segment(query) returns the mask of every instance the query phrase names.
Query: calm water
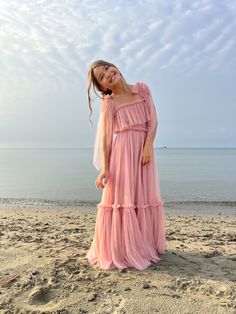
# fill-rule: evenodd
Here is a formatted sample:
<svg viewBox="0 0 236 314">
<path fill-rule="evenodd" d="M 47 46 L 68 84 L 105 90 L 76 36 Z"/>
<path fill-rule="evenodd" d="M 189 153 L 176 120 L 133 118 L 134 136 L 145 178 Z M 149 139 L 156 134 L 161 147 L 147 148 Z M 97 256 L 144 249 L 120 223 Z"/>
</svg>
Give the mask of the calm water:
<svg viewBox="0 0 236 314">
<path fill-rule="evenodd" d="M 92 165 L 93 149 L 69 149 L 65 148 L 47 149 L 36 148 L 30 149 L 0 148 L 0 189 L 1 204 L 19 203 L 30 204 L 55 204 L 78 205 L 85 202 L 95 204 L 100 201 L 102 192 L 95 187 L 95 180 L 99 173 Z M 155 156 L 159 175 L 162 199 L 165 203 L 166 208 L 203 211 L 211 208 L 218 212 L 236 213 L 236 149 L 197 149 L 155 148 Z"/>
</svg>

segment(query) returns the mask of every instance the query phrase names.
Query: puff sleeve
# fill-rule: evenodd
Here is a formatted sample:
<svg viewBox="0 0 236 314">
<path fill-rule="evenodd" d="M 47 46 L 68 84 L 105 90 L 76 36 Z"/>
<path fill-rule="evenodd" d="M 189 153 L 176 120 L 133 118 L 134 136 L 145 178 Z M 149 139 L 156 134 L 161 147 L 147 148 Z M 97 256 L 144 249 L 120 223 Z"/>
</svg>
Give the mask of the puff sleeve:
<svg viewBox="0 0 236 314">
<path fill-rule="evenodd" d="M 153 99 L 150 89 L 146 83 L 142 83 L 142 86 L 145 93 L 145 96 L 148 107 L 149 114 L 150 118 L 148 122 L 148 129 L 146 139 L 147 142 L 153 143 L 157 131 L 158 121 L 157 117 L 157 113 Z"/>
<path fill-rule="evenodd" d="M 93 160 L 93 164 L 96 169 L 99 170 L 105 169 L 107 165 L 109 170 L 110 151 L 111 153 L 112 139 L 113 135 L 112 130 L 113 119 L 112 116 L 113 112 L 112 109 L 112 105 L 107 96 L 104 96 L 101 103 L 99 116 L 95 138 L 94 145 Z"/>
</svg>

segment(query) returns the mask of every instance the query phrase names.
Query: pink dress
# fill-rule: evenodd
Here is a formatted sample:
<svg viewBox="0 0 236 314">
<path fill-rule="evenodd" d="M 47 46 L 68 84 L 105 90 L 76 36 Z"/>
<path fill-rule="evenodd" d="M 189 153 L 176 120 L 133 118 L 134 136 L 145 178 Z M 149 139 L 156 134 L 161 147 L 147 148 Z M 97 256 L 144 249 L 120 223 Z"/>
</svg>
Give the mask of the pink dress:
<svg viewBox="0 0 236 314">
<path fill-rule="evenodd" d="M 151 161 L 143 166 L 141 163 L 141 153 L 146 137 L 156 132 L 157 126 L 157 119 L 156 110 L 152 98 L 150 90 L 145 83 L 137 82 L 133 87 L 133 91 L 137 93 L 142 97 L 138 100 L 120 105 L 113 112 L 113 123 L 112 130 L 113 134 L 112 145 L 110 154 L 109 173 L 110 175 L 103 190 L 101 202 L 97 206 L 98 210 L 96 220 L 94 237 L 86 256 L 90 264 L 103 269 L 108 269 L 133 267 L 139 270 L 144 270 L 154 262 L 155 263 L 162 259 L 158 256 L 165 253 L 166 245 L 164 214 L 163 208 L 164 204 L 161 198 L 158 173 L 153 146 L 151 153 Z"/>
</svg>

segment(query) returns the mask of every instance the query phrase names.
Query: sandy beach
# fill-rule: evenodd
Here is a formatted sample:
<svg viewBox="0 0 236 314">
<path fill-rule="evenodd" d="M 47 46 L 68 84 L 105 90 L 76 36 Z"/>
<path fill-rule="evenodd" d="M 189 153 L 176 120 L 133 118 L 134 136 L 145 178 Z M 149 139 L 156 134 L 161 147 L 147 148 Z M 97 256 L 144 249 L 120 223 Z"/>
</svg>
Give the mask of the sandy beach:
<svg viewBox="0 0 236 314">
<path fill-rule="evenodd" d="M 0 234 L 1 238 L 0 255 L 0 314 L 23 313 L 56 313 L 60 314 L 73 313 L 118 313 L 122 314 L 139 313 L 186 313 L 190 314 L 199 313 L 236 313 L 236 221 L 234 215 L 212 215 L 165 213 L 168 249 L 159 262 L 142 271 L 131 268 L 124 270 L 115 269 L 109 271 L 91 267 L 85 257 L 87 251 L 92 241 L 97 211 L 96 207 L 86 206 L 78 208 L 62 207 L 47 208 L 17 206 L 13 208 L 0 208 Z"/>
</svg>

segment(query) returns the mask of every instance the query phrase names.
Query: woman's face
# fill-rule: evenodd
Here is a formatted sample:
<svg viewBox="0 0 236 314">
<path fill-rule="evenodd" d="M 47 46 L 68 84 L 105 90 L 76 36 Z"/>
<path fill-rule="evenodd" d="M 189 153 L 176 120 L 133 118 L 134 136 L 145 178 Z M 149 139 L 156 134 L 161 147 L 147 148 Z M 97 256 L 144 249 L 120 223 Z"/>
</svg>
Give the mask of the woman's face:
<svg viewBox="0 0 236 314">
<path fill-rule="evenodd" d="M 118 81 L 121 79 L 121 76 L 118 69 L 112 66 L 106 65 L 102 66 L 99 66 L 94 69 L 94 74 L 97 80 L 104 90 L 108 88 L 112 90 L 112 87 L 116 86 Z"/>
</svg>

